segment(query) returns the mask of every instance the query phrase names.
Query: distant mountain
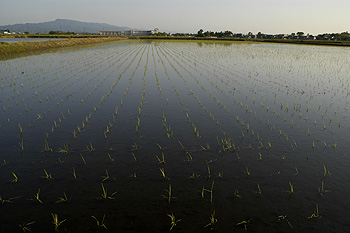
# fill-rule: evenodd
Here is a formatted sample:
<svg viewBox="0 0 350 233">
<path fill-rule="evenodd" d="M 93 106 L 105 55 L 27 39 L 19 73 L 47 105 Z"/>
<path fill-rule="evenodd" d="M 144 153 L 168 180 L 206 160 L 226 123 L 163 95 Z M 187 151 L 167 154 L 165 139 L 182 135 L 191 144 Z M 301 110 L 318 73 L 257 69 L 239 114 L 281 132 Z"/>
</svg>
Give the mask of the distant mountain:
<svg viewBox="0 0 350 233">
<path fill-rule="evenodd" d="M 0 26 L 0 30 L 4 30 L 8 29 L 11 32 L 24 32 L 28 30 L 33 34 L 38 33 L 48 33 L 51 31 L 74 32 L 77 33 L 98 33 L 102 30 L 113 30 L 117 31 L 132 30 L 132 28 L 112 25 L 104 23 L 100 23 L 82 22 L 74 20 L 60 19 L 56 19 L 55 21 L 51 21 L 47 22 L 39 23 L 17 24 Z"/>
</svg>

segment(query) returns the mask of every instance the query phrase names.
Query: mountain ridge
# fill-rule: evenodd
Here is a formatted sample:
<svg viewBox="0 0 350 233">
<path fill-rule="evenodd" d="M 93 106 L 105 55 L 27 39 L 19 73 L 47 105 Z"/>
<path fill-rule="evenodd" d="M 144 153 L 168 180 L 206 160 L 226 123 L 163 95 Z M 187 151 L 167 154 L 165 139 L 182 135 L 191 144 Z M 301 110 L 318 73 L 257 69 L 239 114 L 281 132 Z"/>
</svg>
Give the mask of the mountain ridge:
<svg viewBox="0 0 350 233">
<path fill-rule="evenodd" d="M 0 26 L 0 30 L 4 30 L 8 29 L 12 32 L 26 32 L 28 29 L 31 34 L 42 33 L 46 34 L 52 31 L 72 32 L 77 33 L 92 33 L 90 34 L 98 33 L 102 30 L 121 31 L 128 30 L 132 30 L 134 29 L 124 26 L 117 26 L 105 23 L 85 22 L 75 20 L 65 19 L 57 19 L 52 21 L 37 23 L 26 23 L 20 24 L 6 25 Z"/>
</svg>

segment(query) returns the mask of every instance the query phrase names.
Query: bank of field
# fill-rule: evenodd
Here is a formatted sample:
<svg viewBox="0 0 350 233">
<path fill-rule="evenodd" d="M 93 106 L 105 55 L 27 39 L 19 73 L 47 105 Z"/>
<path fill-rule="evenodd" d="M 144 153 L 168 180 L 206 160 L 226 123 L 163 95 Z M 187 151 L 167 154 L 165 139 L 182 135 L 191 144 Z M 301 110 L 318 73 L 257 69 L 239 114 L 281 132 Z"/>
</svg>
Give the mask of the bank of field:
<svg viewBox="0 0 350 233">
<path fill-rule="evenodd" d="M 36 232 L 266 232 L 348 232 L 350 159 L 349 154 L 350 123 L 348 116 L 350 85 L 348 74 L 350 67 L 349 48 L 258 43 L 207 42 L 197 41 L 124 40 L 95 46 L 0 61 L 1 78 L 0 111 L 0 207 L 3 214 L 0 219 L 1 230 L 5 232 L 31 231 Z"/>
<path fill-rule="evenodd" d="M 69 47 L 81 45 L 87 45 L 107 42 L 121 40 L 126 39 L 122 37 L 111 37 L 89 38 L 66 38 L 62 37 L 61 40 L 49 40 L 49 37 L 47 41 L 29 42 L 25 42 L 27 41 L 12 43 L 0 42 L 0 59 L 5 59 L 30 53 L 37 53 L 48 52 L 53 49 Z M 59 37 L 53 37 L 56 38 L 61 38 Z"/>
</svg>

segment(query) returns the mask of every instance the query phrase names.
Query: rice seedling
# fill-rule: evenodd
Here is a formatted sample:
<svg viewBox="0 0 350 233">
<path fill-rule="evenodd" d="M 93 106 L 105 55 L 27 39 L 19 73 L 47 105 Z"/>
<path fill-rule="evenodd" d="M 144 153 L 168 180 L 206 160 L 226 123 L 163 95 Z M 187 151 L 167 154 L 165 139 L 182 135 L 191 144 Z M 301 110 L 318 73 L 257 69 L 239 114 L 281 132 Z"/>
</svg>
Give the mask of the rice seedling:
<svg viewBox="0 0 350 233">
<path fill-rule="evenodd" d="M 44 169 L 45 176 L 42 176 L 42 178 L 47 179 L 53 179 L 52 175 L 50 174 L 52 173 L 46 173 L 48 172 Z"/>
<path fill-rule="evenodd" d="M 162 195 L 162 197 L 168 200 L 168 203 L 170 203 L 173 198 L 174 200 L 178 198 L 172 196 L 172 191 L 171 184 L 169 184 L 169 186 L 168 191 L 166 188 L 165 190 L 167 193 L 167 195 Z"/>
<path fill-rule="evenodd" d="M 285 157 L 287 156 L 283 155 L 282 156 L 282 161 L 284 162 L 285 161 Z"/>
<path fill-rule="evenodd" d="M 65 218 L 63 221 L 59 221 L 58 218 L 58 214 L 51 213 L 53 220 L 52 224 L 53 222 L 55 229 L 56 232 L 60 231 L 58 229 L 62 224 L 63 223 L 67 220 Z"/>
<path fill-rule="evenodd" d="M 134 162 L 137 162 L 136 156 L 132 151 L 131 155 L 132 154 Z"/>
<path fill-rule="evenodd" d="M 58 152 L 60 153 L 67 154 L 69 153 L 69 148 L 67 143 L 65 143 L 62 150 L 62 148 L 59 148 Z"/>
<path fill-rule="evenodd" d="M 163 159 L 160 159 L 157 155 L 156 157 L 158 161 L 158 163 L 163 164 L 164 166 L 165 162 L 164 154 L 163 152 L 161 158 Z"/>
<path fill-rule="evenodd" d="M 111 156 L 108 152 L 108 157 L 111 162 L 113 163 L 115 160 L 115 159 L 111 157 Z"/>
<path fill-rule="evenodd" d="M 90 216 L 97 221 L 96 222 L 98 228 L 102 228 L 107 229 L 106 225 L 105 224 L 105 216 L 104 214 L 101 221 L 100 221 L 94 216 Z"/>
<path fill-rule="evenodd" d="M 240 195 L 238 189 L 235 189 L 234 194 L 234 198 L 236 198 L 241 199 L 242 197 L 242 195 Z"/>
<path fill-rule="evenodd" d="M 72 174 L 74 178 L 74 179 L 78 179 L 77 178 L 76 172 L 74 166 L 72 169 Z"/>
<path fill-rule="evenodd" d="M 110 177 L 108 172 L 106 168 L 106 176 L 102 176 L 103 180 L 100 182 L 103 182 L 109 180 Z"/>
<path fill-rule="evenodd" d="M 62 197 L 58 197 L 59 200 L 54 203 L 64 203 L 69 202 L 72 198 L 73 197 L 68 198 L 65 192 L 63 194 L 65 195 Z"/>
<path fill-rule="evenodd" d="M 49 140 L 45 139 L 45 147 L 43 151 L 41 152 L 52 152 L 53 151 L 52 148 L 51 149 L 48 143 L 48 141 Z"/>
<path fill-rule="evenodd" d="M 295 166 L 296 173 L 293 175 L 298 175 L 299 173 L 297 168 Z"/>
<path fill-rule="evenodd" d="M 194 179 L 199 177 L 201 176 L 197 173 L 195 173 L 193 172 L 191 176 L 190 176 L 187 178 Z"/>
<path fill-rule="evenodd" d="M 205 189 L 205 188 L 203 184 L 202 189 L 203 190 L 199 191 L 201 194 L 202 199 L 204 199 L 205 191 L 209 191 L 210 193 L 210 190 Z"/>
<path fill-rule="evenodd" d="M 247 225 L 253 220 L 251 219 L 247 220 L 244 220 L 236 224 L 238 226 L 243 225 L 245 230 L 247 231 Z"/>
<path fill-rule="evenodd" d="M 207 169 L 208 173 L 208 177 L 209 179 L 211 175 L 210 166 L 209 167 L 210 160 L 209 162 L 206 160 Z"/>
<path fill-rule="evenodd" d="M 11 183 L 17 183 L 19 180 L 17 176 L 14 172 L 11 172 L 14 178 L 15 179 L 10 180 Z"/>
<path fill-rule="evenodd" d="M 163 179 L 165 180 L 169 180 L 169 179 L 166 175 L 164 169 L 165 168 L 159 168 L 160 171 Z"/>
<path fill-rule="evenodd" d="M 19 224 L 19 228 L 24 232 L 31 232 L 31 230 L 29 226 L 37 222 L 35 221 L 31 221 L 33 222 L 25 223 L 25 222 L 21 224 Z"/>
<path fill-rule="evenodd" d="M 209 151 L 210 149 L 209 143 L 208 145 L 207 143 L 205 147 L 201 146 L 200 150 L 203 151 Z"/>
<path fill-rule="evenodd" d="M 293 227 L 288 218 L 286 215 L 280 215 L 278 218 L 278 222 L 286 222 L 293 230 Z"/>
<path fill-rule="evenodd" d="M 1 165 L 1 166 L 5 166 L 7 163 L 5 159 L 4 159 L 2 164 Z"/>
<path fill-rule="evenodd" d="M 193 158 L 192 157 L 190 153 L 188 152 L 186 152 L 187 156 L 186 155 L 186 160 L 184 160 L 188 163 L 191 162 Z"/>
<path fill-rule="evenodd" d="M 325 190 L 324 187 L 324 179 L 322 179 L 321 183 L 321 187 L 318 188 L 318 191 L 321 196 L 323 196 L 323 194 L 327 192 L 332 192 L 329 190 Z"/>
<path fill-rule="evenodd" d="M 107 191 L 104 186 L 103 183 L 101 183 L 102 191 L 101 197 L 98 199 L 109 200 L 107 199 L 112 200 L 116 199 L 113 197 L 117 192 L 112 193 L 110 196 L 108 196 Z"/>
<path fill-rule="evenodd" d="M 12 200 L 20 198 L 21 197 L 16 197 L 5 199 L 1 197 L 3 196 L 0 196 L 0 204 L 2 205 L 6 203 L 11 203 L 12 201 Z"/>
<path fill-rule="evenodd" d="M 24 151 L 24 146 L 23 139 L 22 137 L 22 141 L 19 143 L 22 154 Z"/>
<path fill-rule="evenodd" d="M 294 193 L 294 188 L 291 182 L 289 182 L 290 187 L 290 191 L 285 191 L 288 192 L 290 194 L 288 200 L 291 199 L 291 198 L 295 192 Z"/>
<path fill-rule="evenodd" d="M 60 165 L 64 163 L 64 161 L 59 158 L 58 159 L 58 163 L 56 164 L 60 164 Z"/>
<path fill-rule="evenodd" d="M 268 142 L 268 150 L 270 150 L 272 146 L 271 145 L 270 139 Z"/>
<path fill-rule="evenodd" d="M 321 216 L 319 214 L 319 209 L 317 203 L 316 205 L 316 209 L 315 209 L 313 214 L 310 214 L 312 215 L 308 217 L 308 219 L 321 218 Z"/>
<path fill-rule="evenodd" d="M 22 137 L 23 133 L 23 129 L 20 123 L 18 124 L 20 132 L 20 136 Z"/>
<path fill-rule="evenodd" d="M 261 196 L 262 194 L 260 187 L 259 183 L 258 185 L 257 183 L 258 191 L 256 193 Z"/>
<path fill-rule="evenodd" d="M 252 174 L 251 173 L 246 165 L 246 172 L 248 176 Z"/>
<path fill-rule="evenodd" d="M 209 220 L 210 218 L 210 222 L 206 225 L 205 224 L 204 228 L 210 227 L 210 230 L 214 230 L 215 225 L 217 222 L 217 218 L 215 218 L 215 209 L 210 215 Z"/>
<path fill-rule="evenodd" d="M 84 164 L 86 165 L 86 161 L 82 154 L 80 152 L 80 156 Z"/>
<path fill-rule="evenodd" d="M 324 179 L 327 175 L 331 175 L 330 171 L 328 170 L 327 169 L 325 165 L 323 164 L 324 171 L 323 178 Z"/>
<path fill-rule="evenodd" d="M 132 151 L 136 151 L 140 149 L 140 148 L 135 142 L 132 146 L 131 152 Z"/>
<path fill-rule="evenodd" d="M 221 178 L 223 177 L 223 171 L 219 172 L 216 174 L 216 177 Z"/>
<path fill-rule="evenodd" d="M 40 187 L 35 195 L 34 194 L 34 199 L 28 199 L 35 202 L 37 202 L 40 204 L 44 204 L 43 203 L 40 198 Z"/>
<path fill-rule="evenodd" d="M 96 149 L 93 147 L 91 140 L 89 146 L 86 147 L 86 151 L 91 152 L 92 152 Z"/>
<path fill-rule="evenodd" d="M 177 223 L 181 221 L 183 219 L 179 219 L 177 221 L 173 213 L 171 214 L 167 214 L 168 217 L 170 217 L 171 223 L 170 224 L 171 226 L 169 231 L 171 231 L 177 224 Z"/>
</svg>

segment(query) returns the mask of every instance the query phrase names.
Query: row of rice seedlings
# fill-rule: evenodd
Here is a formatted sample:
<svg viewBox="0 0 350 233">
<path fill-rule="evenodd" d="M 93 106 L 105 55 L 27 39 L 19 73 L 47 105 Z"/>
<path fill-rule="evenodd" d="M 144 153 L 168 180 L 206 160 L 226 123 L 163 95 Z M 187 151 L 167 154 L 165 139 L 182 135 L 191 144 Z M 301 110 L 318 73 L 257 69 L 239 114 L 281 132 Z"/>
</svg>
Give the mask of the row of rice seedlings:
<svg viewBox="0 0 350 233">
<path fill-rule="evenodd" d="M 60 80 L 59 82 L 57 77 L 54 79 L 57 80 L 57 81 L 56 85 L 53 85 L 53 87 L 57 88 L 60 84 L 64 82 L 64 81 Z M 35 97 L 39 97 L 38 92 L 39 91 L 35 91 Z M 49 80 L 46 82 L 50 82 L 50 84 L 54 84 L 52 83 L 54 80 Z M 37 80 L 39 80 L 39 78 L 35 78 L 34 80 L 33 78 L 33 82 Z M 71 77 L 68 77 L 65 81 L 68 80 L 70 80 L 68 79 L 74 76 L 69 76 Z M 39 86 L 36 87 L 39 88 Z M 41 102 L 41 101 L 42 100 L 38 101 Z M 40 94 L 40 89 L 39 92 Z M 42 85 L 41 83 L 40 85 Z M 32 101 L 32 98 L 31 99 Z M 28 113 L 28 110 L 27 111 Z"/>
<path fill-rule="evenodd" d="M 59 123 L 63 121 L 65 118 L 65 117 L 61 112 L 62 118 L 62 120 L 60 116 L 58 120 Z M 56 122 L 56 121 L 54 121 L 54 126 L 52 127 L 52 131 L 59 126 L 58 125 Z M 20 144 L 21 150 L 24 151 L 23 140 L 22 141 Z M 37 119 L 40 120 L 42 119 L 41 115 L 39 114 L 38 113 Z M 48 149 L 49 151 L 49 147 L 47 145 L 47 140 L 45 146 L 47 151 Z M 27 112 L 29 111 L 26 105 Z M 31 123 L 28 125 L 31 126 Z M 68 112 L 70 115 L 69 111 L 68 109 Z M 22 127 L 19 128 L 22 129 Z M 44 113 L 46 114 L 45 111 Z"/>
<path fill-rule="evenodd" d="M 133 81 L 133 77 L 134 77 L 136 72 L 140 66 L 143 55 L 146 50 L 146 47 L 144 47 L 141 54 L 140 58 L 132 74 L 129 79 L 128 86 L 127 85 L 125 92 L 124 90 L 124 95 L 121 100 L 119 106 L 117 106 L 114 113 L 113 114 L 113 121 L 115 121 L 123 105 L 124 100 L 127 95 L 129 92 L 131 85 Z M 105 132 L 104 130 L 104 135 L 106 139 L 107 137 L 107 136 L 110 132 L 111 128 L 110 121 L 109 123 L 109 127 L 108 124 Z M 143 102 L 142 104 L 143 106 L 144 100 L 145 90 L 142 95 Z M 139 119 L 141 116 L 141 108 L 139 108 Z M 138 51 L 137 54 L 139 53 Z"/>
<path fill-rule="evenodd" d="M 221 128 L 218 122 L 213 115 L 211 111 L 210 113 L 209 111 L 203 104 L 199 99 L 196 94 L 195 95 L 191 89 L 189 91 L 196 99 L 198 103 L 202 108 L 202 109 L 210 115 L 210 119 L 218 126 L 220 130 L 223 134 L 228 136 L 226 132 Z M 185 71 L 189 73 L 191 77 L 192 77 L 197 81 L 197 85 L 199 83 L 198 79 L 195 78 L 190 71 L 189 71 L 182 66 L 181 67 L 185 69 Z M 194 125 L 194 129 L 196 133 L 196 128 Z M 205 86 L 203 89 L 207 90 L 206 89 Z M 216 98 L 215 95 L 214 98 Z M 177 63 L 179 64 L 178 61 Z M 226 110 L 226 105 L 225 108 Z M 175 59 L 174 57 L 173 59 Z M 203 84 L 202 85 L 203 87 Z"/>
<path fill-rule="evenodd" d="M 171 77 L 169 76 L 168 71 L 162 57 L 160 56 L 159 51 L 156 47 L 156 53 L 162 64 L 162 68 L 164 69 L 165 76 L 166 76 L 177 95 L 177 97 L 182 107 L 184 114 L 186 114 L 186 119 L 189 126 L 193 127 L 194 123 L 191 120 L 188 110 L 183 101 L 180 92 L 175 85 Z M 161 106 L 162 113 L 163 111 L 162 118 L 162 122 L 167 133 L 167 138 L 169 139 L 173 139 L 174 135 L 173 130 L 165 124 L 167 123 L 165 112 L 164 114 L 163 103 Z M 181 140 L 176 140 L 178 141 L 180 145 L 182 150 L 186 153 L 186 159 L 187 163 L 191 162 L 193 158 L 192 159 L 191 151 L 183 145 L 180 141 Z M 162 92 L 160 86 L 158 77 L 156 72 L 156 79 L 160 98 L 164 101 L 162 97 Z M 157 155 L 158 162 L 164 165 L 165 163 L 164 157 L 164 153 L 162 151 L 162 159 L 160 159 Z M 156 63 L 154 58 L 155 69 L 157 68 Z M 161 150 L 162 150 L 162 146 L 158 145 Z M 195 135 L 197 136 L 198 139 L 197 130 Z"/>
<path fill-rule="evenodd" d="M 185 84 L 190 93 L 194 94 L 189 87 L 187 87 L 187 85 L 186 81 L 179 71 L 177 69 L 171 62 L 168 57 L 168 56 L 165 55 L 161 49 L 160 51 L 164 57 L 165 57 L 169 64 L 171 64 L 172 68 L 175 70 L 179 77 L 183 80 Z M 197 138 L 200 138 L 200 135 L 196 125 L 193 122 L 191 125 L 193 129 L 195 136 L 197 136 Z M 196 98 L 198 102 L 204 110 L 205 112 L 206 110 L 205 106 L 201 105 L 201 103 L 197 96 L 196 97 L 198 98 Z M 187 119 L 189 122 L 189 117 L 187 112 Z M 180 95 L 179 91 L 177 91 L 177 94 Z"/>
<path fill-rule="evenodd" d="M 220 106 L 224 108 L 227 112 L 230 112 L 229 109 L 227 109 L 226 105 L 221 102 L 221 101 L 217 99 L 215 95 L 214 94 L 214 99 L 219 105 Z M 201 82 L 202 89 L 206 91 L 207 90 L 203 84 Z M 249 124 L 247 124 L 247 131 L 249 131 Z M 201 73 L 203 72 L 199 70 L 195 70 L 197 71 L 196 72 Z M 211 119 L 215 119 L 212 115 L 212 113 L 210 113 L 211 115 Z M 191 74 L 192 73 L 186 70 L 188 72 L 189 72 L 191 76 L 191 77 L 195 77 Z M 218 88 L 217 83 L 215 84 L 216 88 Z M 208 69 L 207 72 L 207 73 L 211 73 Z M 211 74 L 214 76 L 216 76 L 216 74 Z M 197 83 L 199 83 L 199 82 L 196 78 Z M 211 96 L 211 92 L 208 93 L 210 93 L 209 96 Z M 221 89 L 220 88 L 222 94 L 222 87 Z M 212 81 L 211 83 L 214 85 L 214 84 Z M 248 110 L 248 105 L 247 107 L 247 112 Z M 238 119 L 238 116 L 237 117 Z M 244 124 L 243 125 L 244 127 Z"/>
<path fill-rule="evenodd" d="M 73 138 L 76 139 L 81 132 L 85 129 L 86 125 L 91 120 L 92 116 L 92 114 L 95 114 L 99 108 L 100 108 L 110 95 L 118 82 L 122 77 L 123 75 L 128 69 L 135 59 L 137 57 L 138 53 L 135 55 L 131 53 L 129 57 L 131 60 L 124 70 L 120 73 L 118 77 L 111 87 L 110 91 L 109 91 L 105 94 L 102 96 L 101 96 L 99 104 L 93 107 L 93 111 L 90 112 L 88 116 L 85 117 L 80 126 L 77 126 L 77 131 L 75 130 L 72 131 L 73 135 Z M 110 120 L 107 126 L 106 131 L 104 131 L 105 139 L 107 136 L 107 135 L 112 127 L 113 127 L 113 123 L 111 123 Z M 129 59 L 125 59 L 122 63 L 123 64 Z M 121 101 L 121 107 L 122 105 L 123 98 Z M 132 55 L 134 57 L 131 59 Z M 140 51 L 139 49 L 138 52 Z"/>
</svg>

